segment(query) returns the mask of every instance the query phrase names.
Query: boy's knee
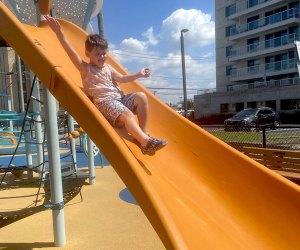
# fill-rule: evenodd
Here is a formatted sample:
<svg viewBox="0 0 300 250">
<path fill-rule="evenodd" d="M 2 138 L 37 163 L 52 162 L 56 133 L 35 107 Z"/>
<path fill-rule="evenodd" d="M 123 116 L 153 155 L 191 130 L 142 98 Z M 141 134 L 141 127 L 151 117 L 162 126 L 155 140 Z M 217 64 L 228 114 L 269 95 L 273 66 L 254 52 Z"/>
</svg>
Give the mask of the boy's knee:
<svg viewBox="0 0 300 250">
<path fill-rule="evenodd" d="M 136 99 L 135 97 L 136 104 L 142 104 L 140 103 L 147 104 L 148 100 L 146 94 L 143 92 L 137 92 L 136 95 Z"/>
<path fill-rule="evenodd" d="M 122 121 L 127 121 L 125 120 L 131 118 L 135 116 L 129 109 L 125 109 L 122 113 L 121 115 L 120 113 L 119 120 Z"/>
<path fill-rule="evenodd" d="M 124 126 L 127 122 L 127 121 L 131 116 L 131 112 L 128 112 L 128 110 L 126 110 L 120 114 L 117 118 L 115 122 L 116 126 L 116 127 L 120 127 Z"/>
</svg>

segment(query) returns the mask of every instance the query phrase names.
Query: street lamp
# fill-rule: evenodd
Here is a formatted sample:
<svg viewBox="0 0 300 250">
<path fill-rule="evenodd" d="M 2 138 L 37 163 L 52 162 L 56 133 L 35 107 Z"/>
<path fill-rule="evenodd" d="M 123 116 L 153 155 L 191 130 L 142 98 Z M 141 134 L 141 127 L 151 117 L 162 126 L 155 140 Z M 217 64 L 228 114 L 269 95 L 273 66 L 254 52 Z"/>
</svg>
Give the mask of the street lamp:
<svg viewBox="0 0 300 250">
<path fill-rule="evenodd" d="M 187 29 L 183 29 L 179 32 L 181 33 L 180 39 L 181 43 L 181 50 L 182 66 L 182 70 L 183 84 L 183 88 L 184 106 L 184 116 L 187 116 L 187 97 L 186 80 L 185 63 L 184 43 L 184 37 L 182 33 L 190 31 Z"/>
</svg>

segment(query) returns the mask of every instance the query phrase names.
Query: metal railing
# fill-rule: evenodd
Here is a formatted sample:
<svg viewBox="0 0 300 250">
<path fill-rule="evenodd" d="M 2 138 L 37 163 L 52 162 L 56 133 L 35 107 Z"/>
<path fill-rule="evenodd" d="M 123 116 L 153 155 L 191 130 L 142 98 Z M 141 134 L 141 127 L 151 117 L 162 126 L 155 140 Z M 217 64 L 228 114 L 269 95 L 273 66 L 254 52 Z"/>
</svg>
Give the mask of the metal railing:
<svg viewBox="0 0 300 250">
<path fill-rule="evenodd" d="M 237 3 L 236 8 L 236 13 L 238 13 L 247 9 L 249 9 L 256 6 L 263 4 L 269 1 L 273 1 L 271 0 L 246 0 L 248 1 L 244 1 Z M 233 14 L 235 14 L 234 12 Z"/>
<path fill-rule="evenodd" d="M 299 19 L 299 9 L 295 8 L 291 8 L 291 9 L 284 11 L 262 18 L 241 25 L 237 28 L 238 27 L 232 27 L 229 32 L 229 35 L 232 36 L 240 34 L 269 25 L 276 24 L 274 23 L 282 22 L 288 19 L 295 18 Z"/>
<path fill-rule="evenodd" d="M 277 73 L 280 71 L 285 71 L 289 70 L 296 71 L 298 70 L 297 65 L 297 59 L 288 59 L 290 60 L 285 60 L 264 64 L 256 65 L 248 67 L 236 69 L 232 69 L 230 76 L 230 80 L 233 80 L 237 78 L 244 77 L 249 77 L 253 78 L 254 73 L 257 78 L 258 74 L 261 77 L 266 76 L 267 73 Z"/>
<path fill-rule="evenodd" d="M 225 131 L 224 125 L 199 125 L 204 129 L 221 140 L 240 151 L 246 146 L 258 147 L 279 149 L 294 150 L 300 150 L 300 124 L 298 125 L 283 125 L 272 129 L 268 127 L 257 127 L 254 131 L 250 131 L 244 130 L 240 128 L 233 129 L 229 131 Z"/>
<path fill-rule="evenodd" d="M 274 48 L 279 48 L 285 46 L 289 44 L 294 44 L 295 40 L 299 40 L 299 34 L 288 34 L 290 35 L 285 35 L 280 37 L 271 39 L 249 45 L 246 46 L 234 47 L 229 51 L 228 56 L 229 58 L 233 58 L 239 56 L 246 56 L 253 53 L 257 52 L 261 52 Z"/>
</svg>

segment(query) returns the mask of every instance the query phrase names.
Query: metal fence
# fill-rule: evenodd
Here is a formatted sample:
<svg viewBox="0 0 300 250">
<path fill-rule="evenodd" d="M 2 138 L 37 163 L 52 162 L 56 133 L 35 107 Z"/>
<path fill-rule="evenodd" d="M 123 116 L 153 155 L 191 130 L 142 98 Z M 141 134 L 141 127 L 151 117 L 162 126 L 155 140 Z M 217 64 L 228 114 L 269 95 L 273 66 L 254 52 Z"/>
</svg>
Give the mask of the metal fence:
<svg viewBox="0 0 300 250">
<path fill-rule="evenodd" d="M 236 130 L 226 131 L 225 130 L 223 125 L 200 125 L 200 127 L 204 129 L 213 135 L 240 151 L 243 151 L 243 147 L 258 147 L 279 149 L 292 150 L 300 151 L 300 125 L 283 126 L 276 127 L 276 129 L 265 128 L 263 127 L 259 128 L 255 131 Z"/>
</svg>

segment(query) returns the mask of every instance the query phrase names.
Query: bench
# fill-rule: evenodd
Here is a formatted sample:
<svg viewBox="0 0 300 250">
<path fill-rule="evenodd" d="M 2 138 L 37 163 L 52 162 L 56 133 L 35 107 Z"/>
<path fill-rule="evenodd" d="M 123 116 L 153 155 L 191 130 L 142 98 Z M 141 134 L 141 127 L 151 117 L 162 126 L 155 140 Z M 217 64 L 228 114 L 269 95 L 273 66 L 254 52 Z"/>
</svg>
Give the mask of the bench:
<svg viewBox="0 0 300 250">
<path fill-rule="evenodd" d="M 249 147 L 243 147 L 243 151 L 246 155 L 260 163 L 265 166 L 273 170 L 279 174 L 293 181 L 300 181 L 300 151 L 296 151 L 276 149 L 263 148 Z"/>
</svg>

